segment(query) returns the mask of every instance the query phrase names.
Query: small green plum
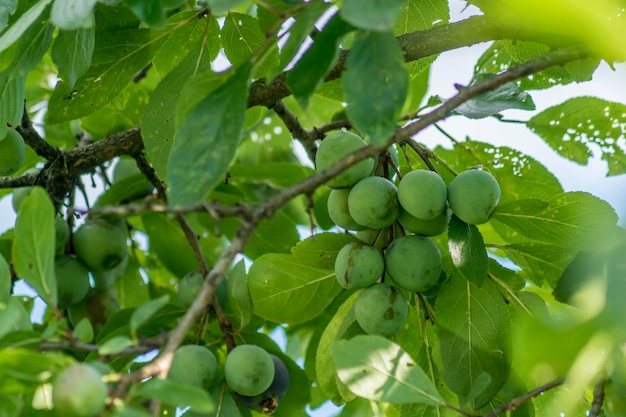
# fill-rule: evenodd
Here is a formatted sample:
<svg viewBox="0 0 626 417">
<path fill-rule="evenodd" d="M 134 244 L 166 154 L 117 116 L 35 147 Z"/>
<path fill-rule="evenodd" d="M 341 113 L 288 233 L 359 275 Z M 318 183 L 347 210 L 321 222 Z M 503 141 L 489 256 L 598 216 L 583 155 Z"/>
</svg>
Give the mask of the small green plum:
<svg viewBox="0 0 626 417">
<path fill-rule="evenodd" d="M 58 255 L 55 259 L 55 272 L 57 287 L 57 292 L 58 304 L 60 308 L 65 308 L 69 306 L 79 304 L 86 296 L 90 289 L 89 280 L 89 271 L 77 258 L 67 255 Z"/>
<path fill-rule="evenodd" d="M 269 353 L 259 346 L 253 345 L 246 344 L 237 346 L 227 355 L 224 367 L 224 374 L 227 385 L 236 393 L 247 396 L 256 396 L 262 393 L 270 387 L 274 378 L 275 372 L 273 361 Z"/>
<path fill-rule="evenodd" d="M 397 334 L 403 327 L 406 321 L 408 314 L 408 304 L 403 294 L 398 288 L 390 286 L 384 283 L 377 283 L 367 288 L 363 289 L 357 298 L 354 305 L 354 311 L 357 322 L 366 333 L 373 335 L 379 335 L 387 337 Z"/>
<path fill-rule="evenodd" d="M 444 233 L 447 229 L 451 216 L 451 212 L 449 209 L 445 209 L 440 215 L 430 220 L 424 220 L 414 217 L 403 209 L 401 209 L 398 217 L 398 221 L 406 231 L 423 236 L 436 236 Z"/>
<path fill-rule="evenodd" d="M 358 231 L 366 229 L 366 227 L 359 224 L 350 216 L 348 205 L 348 196 L 350 192 L 350 189 L 337 189 L 330 192 L 327 205 L 329 216 L 336 225 L 344 229 Z"/>
<path fill-rule="evenodd" d="M 217 359 L 215 355 L 212 351 L 205 347 L 197 345 L 182 345 L 176 351 L 167 378 L 172 381 L 194 385 L 206 389 L 212 388 L 217 378 L 219 367 Z"/>
<path fill-rule="evenodd" d="M 380 229 L 389 226 L 395 222 L 399 213 L 399 206 L 397 194 L 397 187 L 390 181 L 382 177 L 366 177 L 353 186 L 348 196 L 348 203 L 349 213 L 355 221 L 363 226 L 374 229 Z"/>
<path fill-rule="evenodd" d="M 343 288 L 350 289 L 364 288 L 373 284 L 381 278 L 384 270 L 384 260 L 382 252 L 379 249 L 356 242 L 352 242 L 345 245 L 338 253 L 335 263 L 335 272 L 337 281 Z"/>
<path fill-rule="evenodd" d="M 493 175 L 485 171 L 475 169 L 471 169 L 460 173 L 451 181 L 448 187 L 448 199 L 452 212 L 461 220 L 466 223 L 474 225 L 479 225 L 487 222 L 491 217 L 495 211 L 499 203 L 501 195 L 500 187 L 497 181 Z"/>
<path fill-rule="evenodd" d="M 321 142 L 316 152 L 315 161 L 316 168 L 318 172 L 328 167 L 354 151 L 367 146 L 367 143 L 357 135 L 351 132 L 343 131 L 338 131 L 330 134 Z M 363 178 L 370 175 L 374 168 L 375 160 L 370 157 L 359 162 L 347 169 L 337 176 L 327 181 L 326 185 L 333 189 L 346 188 L 350 187 Z"/>
<path fill-rule="evenodd" d="M 421 169 L 417 169 L 404 175 L 398 184 L 398 199 L 403 209 L 416 218 L 424 220 L 430 220 L 435 218 L 441 214 L 446 208 L 447 204 L 447 186 L 441 177 L 435 172 Z"/>
<path fill-rule="evenodd" d="M 93 417 L 103 412 L 107 397 L 107 389 L 106 385 L 102 380 L 101 374 L 94 368 L 85 364 L 75 364 L 65 369 L 59 373 L 53 382 L 52 387 L 52 400 L 54 409 L 59 416 L 74 417 Z"/>
<path fill-rule="evenodd" d="M 114 269 L 128 257 L 127 238 L 126 231 L 120 222 L 115 222 L 102 218 L 93 218 L 87 220 L 83 225 L 78 228 L 73 237 L 73 246 L 77 255 L 91 271 L 100 271 Z"/>
<path fill-rule="evenodd" d="M 414 292 L 419 292 L 424 291 L 435 285 L 441 275 L 442 267 L 442 258 L 438 247 L 433 241 L 426 237 L 414 235 L 410 235 L 395 239 L 389 246 L 385 254 L 385 261 L 386 271 L 396 285 L 403 289 Z"/>
</svg>

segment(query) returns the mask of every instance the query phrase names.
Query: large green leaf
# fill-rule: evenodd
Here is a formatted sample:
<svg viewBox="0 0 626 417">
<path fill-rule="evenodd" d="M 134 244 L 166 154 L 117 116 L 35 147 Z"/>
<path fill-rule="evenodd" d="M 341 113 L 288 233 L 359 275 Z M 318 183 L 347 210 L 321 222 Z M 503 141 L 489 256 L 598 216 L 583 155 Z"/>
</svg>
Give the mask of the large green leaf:
<svg viewBox="0 0 626 417">
<path fill-rule="evenodd" d="M 73 89 L 65 82 L 60 82 L 51 95 L 48 110 L 48 123 L 53 124 L 82 117 L 92 113 L 109 103 L 129 84 L 137 72 L 148 64 L 157 50 L 168 38 L 187 24 L 195 23 L 197 19 L 195 16 L 181 22 L 175 20 L 159 31 L 155 31 L 145 28 L 122 29 L 97 35 L 91 65 L 87 72 L 77 80 L 76 84 Z"/>
<path fill-rule="evenodd" d="M 221 33 L 222 46 L 228 59 L 234 66 L 238 66 L 249 60 L 265 43 L 266 37 L 261 30 L 257 19 L 249 15 L 237 13 L 229 13 L 226 17 Z M 257 70 L 255 75 L 262 76 L 276 67 L 278 60 L 278 54 L 276 46 L 272 44 L 270 53 L 265 56 L 261 68 Z"/>
<path fill-rule="evenodd" d="M 95 28 L 81 28 L 70 31 L 60 31 L 54 42 L 51 53 L 53 59 L 59 70 L 59 77 L 67 83 L 70 87 L 74 86 L 79 77 L 83 75 L 90 66 L 92 56 L 95 44 Z"/>
<path fill-rule="evenodd" d="M 170 204 L 193 204 L 201 200 L 216 186 L 224 180 L 227 169 L 233 158 L 239 142 L 245 117 L 251 64 L 245 64 L 235 70 L 231 77 L 222 85 L 205 98 L 181 125 L 171 149 L 167 172 L 167 177 L 170 190 Z"/>
<path fill-rule="evenodd" d="M 199 387 L 168 380 L 153 378 L 141 384 L 135 393 L 136 397 L 143 398 L 156 399 L 165 404 L 177 406 L 182 408 L 191 407 L 192 410 L 203 413 L 210 413 L 215 409 L 215 405 L 212 399 L 205 390 Z"/>
<path fill-rule="evenodd" d="M 586 165 L 592 155 L 590 145 L 595 143 L 602 153 L 602 157 L 608 164 L 608 175 L 617 175 L 626 173 L 626 155 L 623 149 L 623 145 L 626 135 L 626 105 L 593 97 L 576 97 L 547 109 L 532 118 L 527 124 L 530 129 L 538 135 L 549 145 L 562 156 L 580 164 Z"/>
<path fill-rule="evenodd" d="M 342 79 L 342 83 L 348 105 L 346 112 L 349 119 L 357 130 L 361 132 L 370 142 L 376 145 L 383 145 L 396 128 L 397 119 L 405 101 L 408 84 L 408 72 L 404 65 L 402 51 L 395 37 L 389 32 L 361 32 L 357 37 L 348 57 L 346 64 L 347 69 Z"/>
<path fill-rule="evenodd" d="M 287 85 L 302 108 L 306 108 L 313 93 L 322 83 L 329 70 L 336 61 L 338 56 L 338 47 L 342 37 L 354 29 L 351 25 L 341 19 L 339 15 L 334 15 L 321 32 L 316 35 L 312 45 L 304 54 L 287 76 Z"/>
<path fill-rule="evenodd" d="M 21 36 L 17 49 L 10 66 L 9 71 L 14 74 L 25 74 L 32 70 L 41 60 L 44 55 L 47 51 L 51 43 L 54 30 L 54 27 L 47 22 L 42 18 L 32 24 L 30 28 Z"/>
<path fill-rule="evenodd" d="M 94 17 L 93 13 L 97 0 L 55 0 L 51 8 L 50 19 L 52 23 L 61 29 L 66 31 L 75 30 L 83 28 L 90 28 L 94 26 Z"/>
<path fill-rule="evenodd" d="M 342 7 L 340 11 L 342 18 L 353 25 L 362 29 L 378 31 L 387 31 L 391 29 L 398 18 L 406 0 L 389 0 L 385 1 L 377 0 L 344 0 Z"/>
<path fill-rule="evenodd" d="M 533 199 L 527 199 L 515 201 L 502 205 L 497 209 L 493 219 L 504 224 L 514 232 L 505 239 L 515 239 L 516 233 L 529 239 L 559 246 L 570 249 L 581 250 L 588 248 L 592 249 L 602 242 L 607 229 L 617 223 L 617 216 L 613 208 L 606 202 L 588 193 L 580 192 L 569 192 L 556 195 L 548 201 Z"/>
<path fill-rule="evenodd" d="M 14 240 L 12 248 L 12 258 L 18 276 L 26 280 L 48 304 L 57 304 L 57 288 L 54 268 L 55 246 L 55 217 L 54 208 L 45 190 L 40 187 L 35 187 L 32 191 L 24 200 L 20 206 L 15 228 Z"/>
<path fill-rule="evenodd" d="M 435 307 L 437 312 L 436 329 L 440 343 L 433 348 L 440 354 L 444 379 L 451 389 L 460 396 L 461 402 L 472 401 L 476 407 L 484 405 L 500 390 L 507 378 L 509 371 L 507 334 L 510 327 L 509 313 L 503 299 L 495 285 L 487 279 L 480 288 L 466 280 L 454 276 L 441 289 L 436 300 Z"/>
<path fill-rule="evenodd" d="M 448 227 L 448 249 L 450 253 L 452 261 L 458 272 L 467 280 L 477 285 L 481 285 L 487 274 L 487 255 L 484 244 L 482 235 L 476 226 L 467 224 L 460 220 L 453 214 Z"/>
<path fill-rule="evenodd" d="M 176 132 L 175 118 L 178 101 L 184 86 L 191 76 L 195 75 L 197 71 L 203 70 L 209 67 L 210 63 L 200 47 L 196 47 L 189 52 L 184 60 L 170 72 L 166 76 L 155 88 L 145 109 L 141 123 L 143 141 L 146 149 L 146 154 L 160 178 L 167 178 L 167 166 L 171 148 Z"/>
<path fill-rule="evenodd" d="M 554 245 L 535 242 L 524 242 L 520 243 L 511 244 L 500 247 L 512 261 L 522 268 L 520 272 L 524 277 L 540 286 L 546 283 L 552 288 L 556 285 L 564 270 L 571 260 L 574 255 L 574 251 L 570 250 Z"/>
<path fill-rule="evenodd" d="M 39 17 L 44 11 L 48 5 L 53 0 L 40 0 L 20 16 L 0 37 L 0 52 L 5 50 L 18 40 L 19 40 L 24 33 Z"/>
<path fill-rule="evenodd" d="M 295 324 L 310 320 L 323 312 L 341 289 L 335 278 L 334 271 L 302 264 L 296 256 L 284 254 L 267 254 L 256 259 L 249 271 L 248 281 L 255 314 L 265 319 L 279 323 Z"/>
<path fill-rule="evenodd" d="M 420 403 L 432 405 L 444 405 L 445 402 L 428 376 L 415 361 L 398 345 L 381 336 L 362 335 L 348 340 L 337 341 L 332 348 L 332 354 L 338 377 L 351 391 L 360 396 L 375 401 L 394 403 Z"/>
<path fill-rule="evenodd" d="M 8 130 L 8 126 L 18 126 L 23 114 L 23 105 L 25 98 L 25 89 L 26 75 L 12 76 L 10 73 L 4 72 L 0 74 L 0 136 L 5 137 Z"/>
</svg>

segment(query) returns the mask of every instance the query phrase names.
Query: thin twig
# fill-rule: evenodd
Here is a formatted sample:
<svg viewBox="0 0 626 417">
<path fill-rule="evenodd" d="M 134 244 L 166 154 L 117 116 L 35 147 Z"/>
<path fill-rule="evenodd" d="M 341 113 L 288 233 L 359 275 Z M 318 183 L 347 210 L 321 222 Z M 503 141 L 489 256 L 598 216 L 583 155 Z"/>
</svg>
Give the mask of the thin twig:
<svg viewBox="0 0 626 417">
<path fill-rule="evenodd" d="M 593 399 L 589 413 L 589 417 L 599 417 L 601 413 L 605 397 L 605 388 L 606 380 L 602 379 L 595 385 L 593 395 Z"/>
<path fill-rule="evenodd" d="M 513 399 L 507 403 L 500 407 L 488 413 L 482 415 L 479 417 L 493 417 L 497 416 L 502 413 L 516 409 L 520 405 L 533 398 L 538 396 L 544 392 L 559 386 L 563 384 L 565 380 L 564 378 L 558 378 L 554 380 L 538 387 L 520 396 Z"/>
</svg>

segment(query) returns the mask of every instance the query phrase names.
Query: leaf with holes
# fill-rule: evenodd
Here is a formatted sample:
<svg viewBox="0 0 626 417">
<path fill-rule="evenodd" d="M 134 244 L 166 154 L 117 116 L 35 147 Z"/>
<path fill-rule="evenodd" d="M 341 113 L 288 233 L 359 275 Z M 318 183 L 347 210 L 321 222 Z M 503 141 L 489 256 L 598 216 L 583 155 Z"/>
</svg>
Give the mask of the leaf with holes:
<svg viewBox="0 0 626 417">
<path fill-rule="evenodd" d="M 602 152 L 602 157 L 608 164 L 608 175 L 617 175 L 626 173 L 626 154 L 623 149 L 626 133 L 626 105 L 593 97 L 576 97 L 568 100 L 556 106 L 550 107 L 529 120 L 528 127 L 556 151 L 564 157 L 585 166 L 592 155 L 591 144 L 595 144 Z"/>
</svg>

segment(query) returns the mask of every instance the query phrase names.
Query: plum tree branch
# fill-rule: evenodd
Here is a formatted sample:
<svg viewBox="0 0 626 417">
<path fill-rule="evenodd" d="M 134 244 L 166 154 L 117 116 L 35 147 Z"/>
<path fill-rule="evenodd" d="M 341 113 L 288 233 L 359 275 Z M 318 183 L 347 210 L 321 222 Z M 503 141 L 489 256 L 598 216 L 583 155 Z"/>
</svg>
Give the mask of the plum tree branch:
<svg viewBox="0 0 626 417">
<path fill-rule="evenodd" d="M 513 410 L 518 407 L 522 404 L 531 399 L 540 395 L 544 392 L 559 386 L 563 384 L 565 380 L 564 378 L 558 378 L 538 387 L 520 396 L 513 399 L 507 403 L 496 409 L 488 413 L 484 414 L 478 417 L 495 417 L 502 413 Z"/>
</svg>

